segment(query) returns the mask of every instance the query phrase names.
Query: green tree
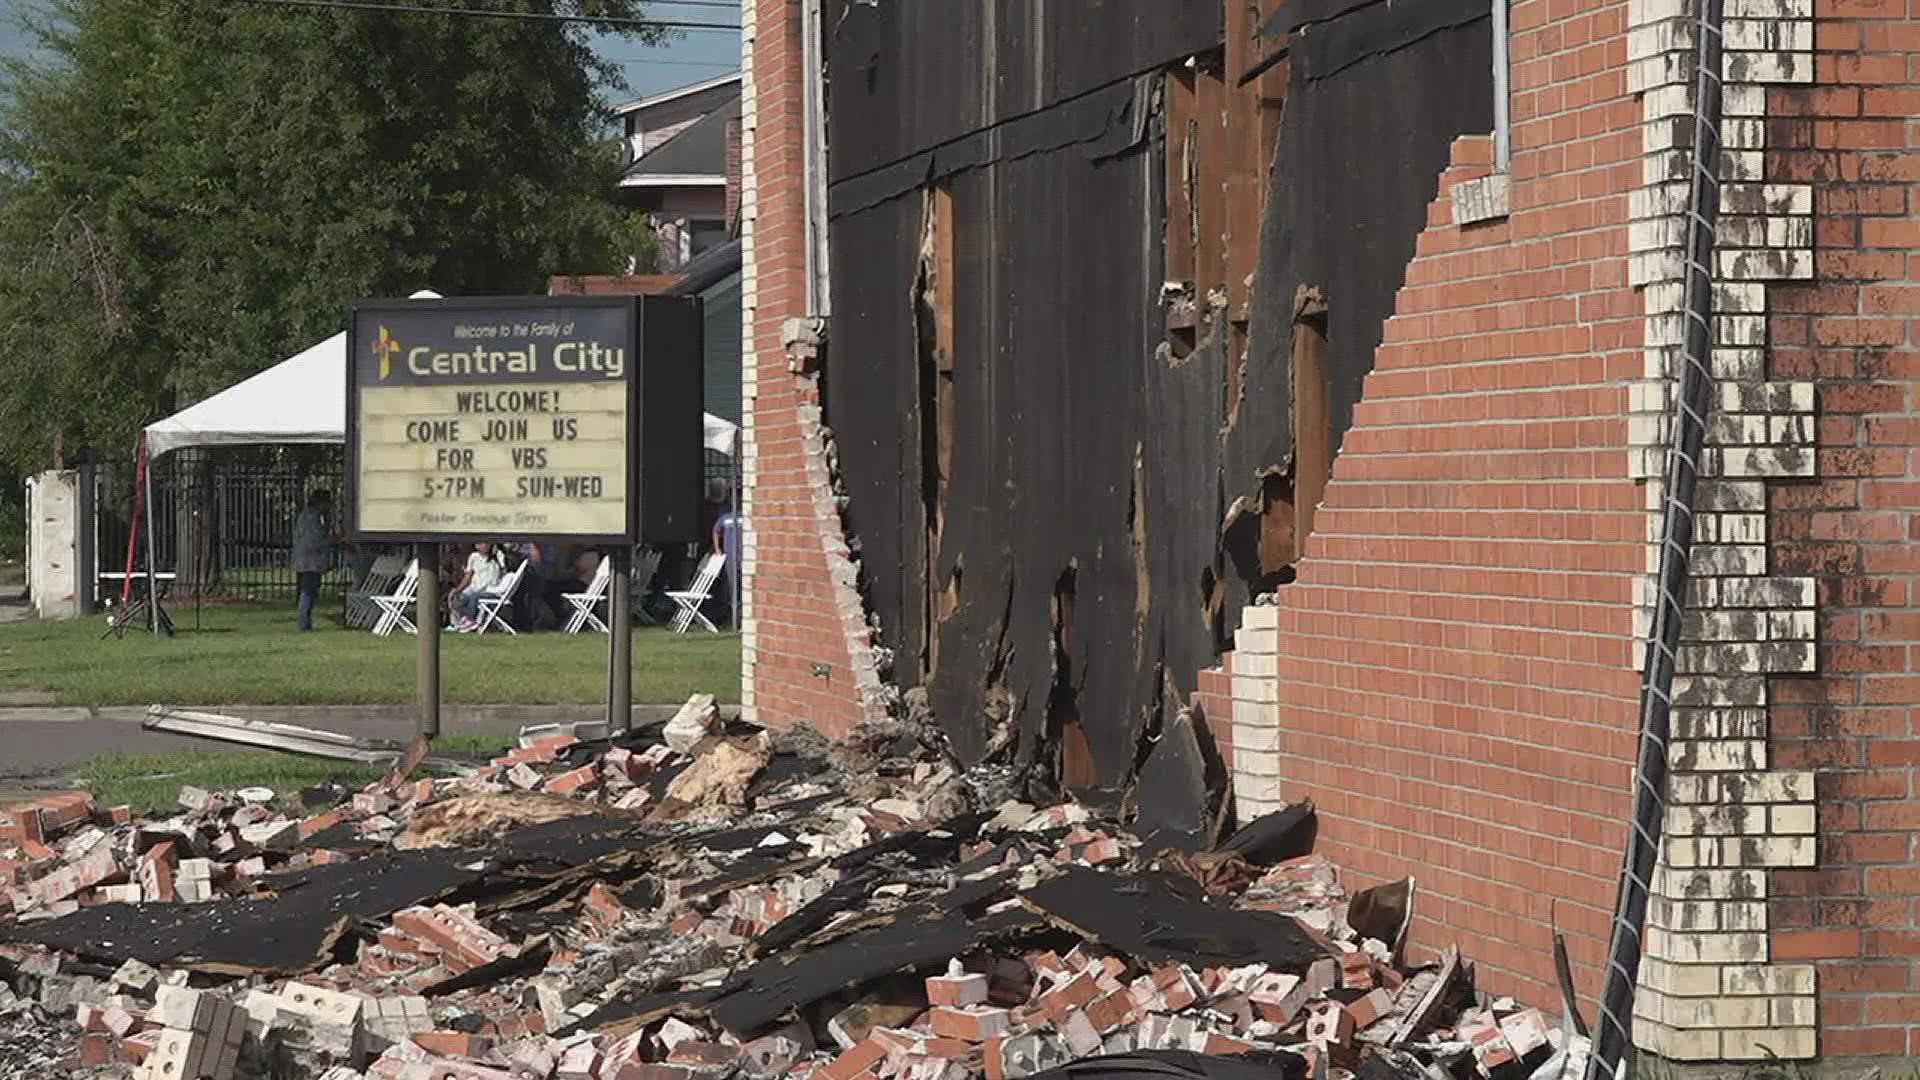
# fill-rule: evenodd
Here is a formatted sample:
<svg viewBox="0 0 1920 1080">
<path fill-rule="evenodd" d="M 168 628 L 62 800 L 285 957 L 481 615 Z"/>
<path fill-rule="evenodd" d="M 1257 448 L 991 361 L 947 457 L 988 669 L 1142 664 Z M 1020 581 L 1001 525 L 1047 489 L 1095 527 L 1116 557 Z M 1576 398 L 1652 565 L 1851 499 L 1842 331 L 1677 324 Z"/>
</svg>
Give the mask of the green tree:
<svg viewBox="0 0 1920 1080">
<path fill-rule="evenodd" d="M 339 329 L 351 299 L 432 288 L 449 295 L 544 293 L 548 274 L 620 272 L 633 245 L 629 226 L 607 198 L 621 163 L 601 95 L 619 76 L 592 56 L 585 24 L 294 8 L 200 0 L 49 0 L 49 17 L 36 31 L 47 59 L 9 64 L 0 123 L 0 363 L 0 463 L 25 471 L 46 466 L 55 437 L 111 453 L 132 445 L 140 426 Z M 520 10 L 636 18 L 639 0 L 506 0 Z"/>
</svg>

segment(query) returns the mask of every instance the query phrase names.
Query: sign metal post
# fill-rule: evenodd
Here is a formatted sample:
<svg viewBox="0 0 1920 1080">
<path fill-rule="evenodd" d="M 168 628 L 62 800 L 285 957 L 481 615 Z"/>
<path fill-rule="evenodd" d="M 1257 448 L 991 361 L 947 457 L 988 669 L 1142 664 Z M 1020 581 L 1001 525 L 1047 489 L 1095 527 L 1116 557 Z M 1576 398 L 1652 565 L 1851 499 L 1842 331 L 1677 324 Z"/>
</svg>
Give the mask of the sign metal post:
<svg viewBox="0 0 1920 1080">
<path fill-rule="evenodd" d="M 608 556 L 613 559 L 609 599 L 609 699 L 608 726 L 611 733 L 625 733 L 630 728 L 631 716 L 632 619 L 629 609 L 631 598 L 630 584 L 632 555 L 631 545 L 618 549 Z"/>
<path fill-rule="evenodd" d="M 439 548 L 437 544 L 421 543 L 415 549 L 418 565 L 416 625 L 418 641 L 417 686 L 420 710 L 417 735 L 430 740 L 440 733 L 441 682 Z"/>
</svg>

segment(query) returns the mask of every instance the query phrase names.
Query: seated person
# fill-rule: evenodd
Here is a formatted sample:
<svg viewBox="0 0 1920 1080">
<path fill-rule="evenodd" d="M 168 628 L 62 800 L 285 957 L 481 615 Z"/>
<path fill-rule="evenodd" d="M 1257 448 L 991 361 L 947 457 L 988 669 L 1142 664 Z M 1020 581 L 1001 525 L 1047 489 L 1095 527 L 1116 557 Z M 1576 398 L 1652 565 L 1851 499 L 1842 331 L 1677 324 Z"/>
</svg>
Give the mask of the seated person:
<svg viewBox="0 0 1920 1080">
<path fill-rule="evenodd" d="M 479 602 L 484 596 L 497 595 L 506 574 L 501 553 L 488 542 L 479 542 L 467 559 L 463 575 L 452 594 L 453 624 L 448 628 L 460 632 L 470 632 L 478 627 Z"/>
</svg>

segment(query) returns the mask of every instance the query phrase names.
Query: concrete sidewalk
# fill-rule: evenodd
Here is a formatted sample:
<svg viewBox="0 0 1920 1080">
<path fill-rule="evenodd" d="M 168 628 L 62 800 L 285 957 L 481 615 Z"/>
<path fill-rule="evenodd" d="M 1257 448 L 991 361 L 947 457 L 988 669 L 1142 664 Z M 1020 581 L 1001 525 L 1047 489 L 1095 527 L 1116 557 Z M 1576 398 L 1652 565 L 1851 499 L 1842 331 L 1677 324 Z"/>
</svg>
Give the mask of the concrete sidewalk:
<svg viewBox="0 0 1920 1080">
<path fill-rule="evenodd" d="M 168 753 L 188 749 L 246 749 L 238 745 L 143 730 L 146 706 L 62 706 L 16 705 L 0 707 L 0 779 L 42 776 L 106 753 Z M 250 719 L 310 727 L 354 736 L 404 741 L 412 736 L 417 712 L 413 705 L 217 706 L 180 706 Z M 604 719 L 604 705 L 442 705 L 442 735 L 514 735 L 525 724 L 562 723 Z M 680 706 L 674 705 L 635 705 L 632 721 L 636 726 L 670 718 Z"/>
</svg>

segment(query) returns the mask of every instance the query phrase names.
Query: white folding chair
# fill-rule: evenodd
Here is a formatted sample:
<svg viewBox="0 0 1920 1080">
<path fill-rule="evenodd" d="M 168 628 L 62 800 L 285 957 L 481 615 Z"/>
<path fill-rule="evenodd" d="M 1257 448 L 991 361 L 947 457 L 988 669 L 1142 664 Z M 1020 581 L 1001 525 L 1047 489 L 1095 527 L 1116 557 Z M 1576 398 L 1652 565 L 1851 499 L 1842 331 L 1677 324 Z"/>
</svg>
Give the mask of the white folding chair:
<svg viewBox="0 0 1920 1080">
<path fill-rule="evenodd" d="M 418 633 L 408 614 L 408 609 L 413 606 L 417 594 L 419 565 L 416 558 L 408 564 L 406 571 L 393 594 L 372 597 L 381 614 L 373 629 L 375 636 L 388 636 L 398 627 L 409 633 Z"/>
<path fill-rule="evenodd" d="M 564 629 L 567 634 L 577 633 L 590 624 L 598 632 L 608 632 L 608 625 L 595 614 L 595 607 L 607 600 L 607 590 L 610 579 L 611 559 L 601 556 L 595 575 L 586 591 L 581 593 L 563 593 L 563 597 L 573 609 Z"/>
<path fill-rule="evenodd" d="M 356 628 L 371 625 L 378 616 L 378 608 L 373 598 L 390 592 L 401 577 L 403 569 L 402 557 L 397 554 L 385 554 L 377 557 L 358 586 L 348 594 L 346 620 L 348 626 Z"/>
<path fill-rule="evenodd" d="M 632 610 L 637 620 L 645 625 L 659 625 L 658 621 L 648 614 L 645 603 L 649 593 L 649 587 L 663 559 L 664 552 L 655 548 L 636 549 L 631 580 Z"/>
<path fill-rule="evenodd" d="M 474 634 L 484 634 L 490 626 L 496 626 L 517 637 L 517 631 L 508 619 L 501 617 L 501 610 L 510 603 L 531 560 L 524 560 L 503 579 L 497 592 L 482 596 L 477 602 L 478 614 L 478 625 Z"/>
<path fill-rule="evenodd" d="M 688 590 L 667 592 L 679 609 L 674 618 L 671 629 L 676 633 L 686 633 L 696 621 L 709 632 L 718 633 L 718 629 L 699 609 L 709 599 L 714 585 L 725 563 L 725 554 L 715 553 L 706 556 L 700 564 L 694 581 Z"/>
</svg>

